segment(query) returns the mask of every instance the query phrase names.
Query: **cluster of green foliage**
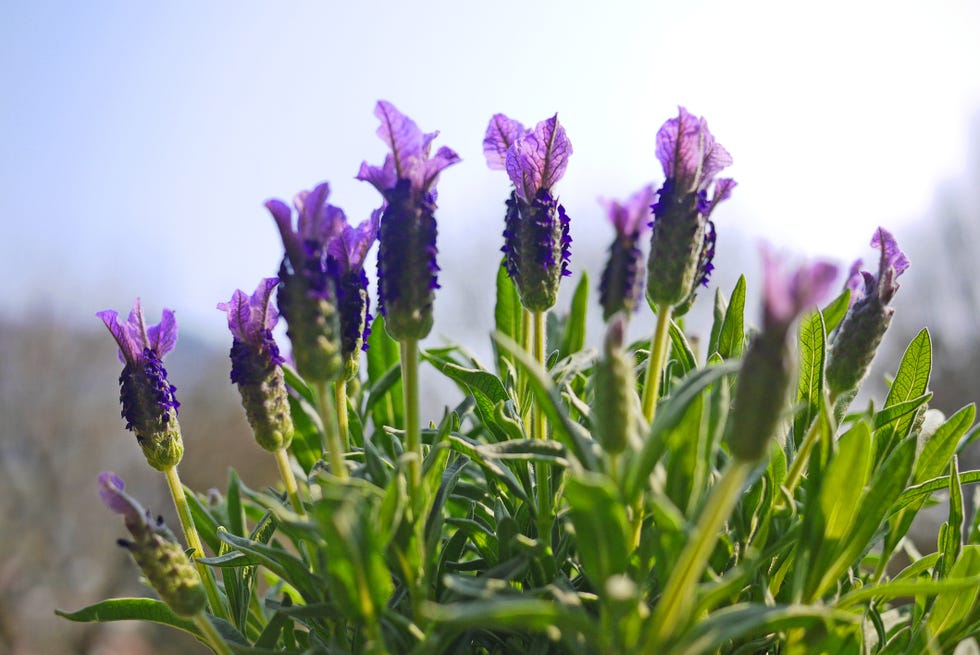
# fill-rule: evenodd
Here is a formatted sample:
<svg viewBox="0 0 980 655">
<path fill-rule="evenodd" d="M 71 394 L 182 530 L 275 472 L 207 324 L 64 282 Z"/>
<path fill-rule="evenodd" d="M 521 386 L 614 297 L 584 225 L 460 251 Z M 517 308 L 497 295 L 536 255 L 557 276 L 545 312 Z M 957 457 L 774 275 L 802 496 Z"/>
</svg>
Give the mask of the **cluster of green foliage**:
<svg viewBox="0 0 980 655">
<path fill-rule="evenodd" d="M 925 329 L 907 347 L 883 404 L 855 411 L 842 401 L 831 407 L 823 381 L 828 338 L 848 310 L 847 293 L 799 323 L 799 390 L 767 457 L 732 488 L 723 487 L 730 462 L 725 428 L 746 341 L 744 277 L 729 296 L 716 295 L 713 327 L 703 353 L 694 352 L 681 324 L 670 325 L 670 352 L 657 413 L 650 426 L 637 413 L 638 437 L 613 457 L 594 438 L 597 353 L 584 349 L 588 280 L 582 276 L 566 316 L 549 315 L 546 367 L 526 355 L 520 300 L 503 270 L 497 278 L 493 364 L 488 367 L 461 345 L 422 350 L 429 375 L 442 374 L 459 386 L 462 399 L 423 431 L 422 484 L 411 490 L 402 461 L 404 418 L 398 346 L 376 322 L 362 377 L 348 387 L 351 479 L 338 480 L 321 459 L 321 429 L 316 394 L 294 373 L 287 370 L 296 435 L 291 445 L 307 515 L 295 514 L 283 492 L 249 489 L 233 471 L 223 498 L 189 493 L 195 523 L 213 556 L 202 560 L 220 575 L 224 617 L 210 619 L 235 654 L 446 653 L 672 653 L 948 653 L 980 632 L 980 522 L 967 520 L 963 486 L 980 480 L 980 471 L 959 471 L 956 455 L 978 435 L 972 404 L 945 418 L 928 409 L 932 343 Z M 146 620 L 167 624 L 201 637 L 197 626 L 154 599 L 111 599 L 63 616 L 76 621 Z M 948 518 L 939 531 L 936 552 L 922 557 L 906 537 L 915 515 L 945 493 L 949 500 Z M 550 439 L 531 439 L 525 427 L 532 404 L 545 413 Z M 714 535 L 700 533 L 704 514 L 733 506 Z M 673 575 L 696 580 L 670 597 L 670 608 L 661 599 Z M 694 548 L 708 549 L 706 571 L 686 571 Z M 645 341 L 630 348 L 640 379 L 648 358 Z"/>
</svg>

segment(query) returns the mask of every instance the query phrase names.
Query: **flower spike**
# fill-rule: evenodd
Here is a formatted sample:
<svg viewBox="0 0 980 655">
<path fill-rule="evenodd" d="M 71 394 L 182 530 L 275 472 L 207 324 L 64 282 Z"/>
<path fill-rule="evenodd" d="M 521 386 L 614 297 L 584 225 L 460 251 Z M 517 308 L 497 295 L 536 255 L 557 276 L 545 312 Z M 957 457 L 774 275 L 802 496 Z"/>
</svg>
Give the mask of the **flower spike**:
<svg viewBox="0 0 980 655">
<path fill-rule="evenodd" d="M 179 463 L 184 451 L 177 415 L 180 404 L 175 397 L 176 387 L 168 382 L 166 370 L 163 366 L 162 357 L 174 349 L 177 338 L 177 326 L 173 311 L 164 308 L 161 323 L 147 327 L 140 300 L 136 299 L 125 323 L 120 322 L 116 310 L 104 310 L 97 313 L 119 345 L 119 357 L 124 366 L 120 379 L 120 401 L 122 405 L 122 417 L 126 419 L 126 429 L 134 432 L 148 462 L 153 468 L 163 471 Z"/>
<path fill-rule="evenodd" d="M 603 318 L 608 321 L 616 312 L 622 311 L 629 315 L 634 311 L 642 291 L 643 278 L 644 272 L 641 268 L 642 253 L 638 245 L 640 236 L 649 226 L 648 217 L 654 194 L 653 187 L 648 185 L 636 192 L 624 202 L 600 200 L 616 231 L 616 236 L 610 247 L 608 260 L 600 280 L 600 304 L 603 309 Z"/>
<path fill-rule="evenodd" d="M 673 307 L 675 316 L 685 313 L 693 302 L 699 285 L 706 286 L 713 267 L 715 232 L 711 214 L 718 204 L 729 197 L 736 184 L 731 178 L 717 178 L 718 173 L 733 162 L 730 154 L 714 139 L 704 118 L 698 118 L 680 106 L 678 116 L 667 121 L 658 132 L 656 154 L 662 165 L 666 179 L 653 206 L 654 217 L 650 253 L 648 259 L 647 296 L 651 303 L 665 307 Z"/>
<path fill-rule="evenodd" d="M 871 246 L 881 251 L 877 275 L 861 270 L 861 260 L 856 261 L 852 267 L 846 286 L 851 292 L 851 304 L 848 312 L 838 328 L 829 353 L 826 375 L 829 388 L 836 398 L 854 390 L 866 376 L 878 347 L 894 316 L 894 308 L 889 304 L 900 286 L 896 279 L 909 268 L 910 262 L 891 233 L 880 226 L 871 239 Z"/>
<path fill-rule="evenodd" d="M 502 114 L 496 114 L 490 119 L 483 143 L 484 152 L 489 168 L 506 171 L 515 189 L 506 203 L 504 246 L 507 270 L 517 287 L 524 307 L 531 311 L 544 311 L 555 304 L 560 278 L 569 275 L 570 248 L 569 219 L 564 208 L 553 195 L 552 188 L 563 176 L 573 150 L 564 128 L 555 116 L 540 122 L 532 129 L 525 129 L 522 124 Z"/>
<path fill-rule="evenodd" d="M 423 133 L 415 123 L 389 102 L 379 100 L 374 112 L 381 122 L 377 134 L 390 148 L 381 167 L 361 163 L 357 179 L 371 183 L 384 197 L 386 204 L 380 218 L 378 264 L 378 291 L 380 311 L 386 317 L 385 328 L 395 340 L 422 339 L 430 332 L 433 322 L 432 315 L 435 289 L 439 288 L 436 239 L 437 227 L 435 219 L 436 183 L 441 170 L 461 161 L 456 153 L 445 146 L 430 156 L 431 144 L 439 132 Z"/>
<path fill-rule="evenodd" d="M 232 363 L 231 380 L 237 384 L 248 421 L 260 446 L 271 452 L 288 447 L 293 435 L 293 426 L 281 364 L 285 362 L 271 333 L 278 320 L 278 315 L 271 303 L 271 295 L 279 280 L 275 278 L 268 278 L 261 281 L 251 297 L 237 289 L 228 303 L 218 303 L 217 308 L 227 313 L 229 329 L 234 337 L 230 355 Z"/>
<path fill-rule="evenodd" d="M 786 342 L 789 327 L 803 311 L 813 306 L 825 297 L 838 274 L 837 266 L 823 261 L 801 266 L 791 274 L 787 273 L 779 260 L 763 249 L 764 269 L 763 330 L 754 337 L 745 354 L 738 380 L 731 418 L 730 449 L 734 457 L 742 461 L 755 462 L 766 456 L 769 442 L 784 412 L 794 364 Z"/>
<path fill-rule="evenodd" d="M 159 516 L 155 519 L 134 499 L 125 492 L 123 480 L 112 472 L 103 472 L 99 477 L 99 493 L 105 505 L 113 511 L 123 516 L 133 541 L 119 539 L 118 544 L 128 550 L 151 585 L 170 609 L 180 616 L 192 616 L 204 609 L 207 603 L 207 596 L 200 577 L 171 532 Z"/>
</svg>

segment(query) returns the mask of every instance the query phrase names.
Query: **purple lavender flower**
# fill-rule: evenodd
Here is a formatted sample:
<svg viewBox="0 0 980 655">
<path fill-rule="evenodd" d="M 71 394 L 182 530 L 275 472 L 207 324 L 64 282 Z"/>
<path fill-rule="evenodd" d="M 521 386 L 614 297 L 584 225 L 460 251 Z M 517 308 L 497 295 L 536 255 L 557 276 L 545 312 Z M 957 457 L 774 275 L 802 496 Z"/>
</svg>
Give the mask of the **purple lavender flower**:
<svg viewBox="0 0 980 655">
<path fill-rule="evenodd" d="M 362 163 L 356 179 L 371 183 L 383 196 L 387 204 L 380 218 L 378 264 L 378 295 L 380 311 L 385 318 L 386 331 L 398 341 L 423 338 L 431 331 L 434 290 L 439 288 L 436 239 L 437 227 L 434 215 L 437 195 L 435 187 L 440 171 L 460 161 L 456 153 L 447 147 L 440 148 L 430 156 L 431 144 L 439 132 L 423 133 L 414 122 L 387 101 L 378 101 L 374 114 L 382 121 L 377 133 L 391 150 L 380 167 Z"/>
<path fill-rule="evenodd" d="M 800 267 L 790 275 L 784 271 L 782 261 L 777 258 L 764 248 L 762 252 L 764 263 L 763 323 L 765 331 L 785 335 L 792 322 L 805 310 L 814 306 L 827 295 L 839 274 L 838 266 L 830 263 L 819 261 Z"/>
<path fill-rule="evenodd" d="M 297 370 L 306 380 L 323 382 L 338 379 L 342 373 L 340 350 L 338 299 L 335 277 L 329 273 L 327 265 L 328 246 L 331 240 L 340 235 L 346 222 L 343 211 L 327 202 L 330 191 L 325 181 L 310 191 L 300 192 L 293 200 L 298 214 L 297 227 L 293 228 L 291 211 L 285 203 L 275 199 L 267 201 L 266 206 L 272 215 L 280 232 L 286 253 L 280 268 L 279 278 L 282 284 L 278 296 L 279 310 L 287 322 L 287 334 L 292 344 Z"/>
<path fill-rule="evenodd" d="M 124 481 L 113 473 L 104 471 L 99 477 L 100 496 L 108 508 L 124 517 L 126 527 L 133 537 L 133 541 L 120 539 L 117 543 L 129 551 L 147 579 L 163 600 L 176 614 L 183 616 L 193 616 L 205 608 L 207 598 L 200 577 L 174 536 L 159 517 L 152 519 L 150 513 L 124 491 Z"/>
<path fill-rule="evenodd" d="M 881 250 L 877 275 L 860 270 L 861 260 L 856 261 L 852 267 L 846 286 L 851 290 L 851 304 L 847 314 L 836 331 L 829 355 L 826 374 L 828 385 L 835 398 L 854 391 L 866 375 L 879 345 L 892 319 L 894 308 L 889 305 L 899 287 L 897 279 L 911 264 L 899 247 L 892 234 L 880 226 L 871 239 L 871 246 Z"/>
<path fill-rule="evenodd" d="M 122 417 L 126 419 L 126 429 L 134 432 L 148 462 L 154 468 L 163 471 L 175 466 L 182 459 L 183 447 L 177 414 L 180 404 L 175 397 L 176 387 L 168 382 L 167 371 L 163 367 L 162 358 L 173 349 L 177 339 L 177 325 L 172 311 L 164 308 L 161 322 L 152 326 L 147 326 L 139 299 L 136 300 L 126 322 L 120 322 L 116 310 L 105 310 L 97 313 L 119 345 L 119 359 L 125 365 L 119 379 L 121 390 Z"/>
<path fill-rule="evenodd" d="M 793 360 L 787 346 L 787 336 L 790 325 L 803 311 L 819 302 L 826 296 L 838 274 L 837 266 L 823 261 L 801 266 L 791 273 L 785 271 L 781 262 L 764 249 L 763 330 L 754 337 L 745 354 L 739 376 L 732 413 L 729 446 L 733 456 L 744 461 L 757 461 L 765 456 L 769 442 L 783 416 L 793 368 Z"/>
<path fill-rule="evenodd" d="M 237 289 L 228 303 L 218 303 L 217 308 L 227 313 L 228 326 L 233 336 L 233 343 L 230 354 L 232 364 L 231 379 L 238 387 L 247 418 L 259 445 L 270 452 L 289 446 L 293 435 L 293 425 L 281 365 L 284 360 L 271 333 L 278 320 L 278 312 L 270 303 L 272 291 L 280 281 L 276 277 L 262 280 L 251 297 Z"/>
<path fill-rule="evenodd" d="M 328 246 L 328 268 L 335 277 L 335 282 L 338 293 L 341 333 L 341 350 L 344 366 L 344 378 L 350 380 L 358 371 L 360 351 L 366 351 L 372 318 L 370 314 L 370 301 L 368 293 L 368 280 L 363 268 L 367 254 L 377 237 L 381 217 L 384 207 L 371 213 L 370 218 L 353 227 L 345 222 L 342 232 L 332 239 Z"/>
<path fill-rule="evenodd" d="M 573 151 L 564 129 L 559 123 L 556 115 L 539 123 L 532 129 L 525 129 L 522 124 L 502 114 L 496 114 L 490 120 L 483 143 L 484 154 L 490 169 L 506 170 L 515 188 L 507 202 L 503 249 L 507 270 L 517 287 L 524 307 L 532 311 L 544 311 L 555 304 L 561 277 L 569 275 L 570 248 L 569 217 L 551 190 L 564 174 L 569 157 Z"/>
<path fill-rule="evenodd" d="M 658 194 L 658 200 L 653 206 L 654 217 L 650 254 L 648 260 L 647 296 L 652 303 L 665 307 L 674 307 L 675 314 L 683 314 L 692 304 L 699 284 L 706 286 L 713 267 L 715 232 L 710 216 L 718 204 L 728 198 L 736 184 L 731 178 L 717 178 L 718 173 L 733 162 L 731 156 L 713 137 L 704 118 L 696 117 L 680 106 L 678 117 L 668 120 L 658 132 L 656 154 L 662 165 L 666 179 Z"/>
<path fill-rule="evenodd" d="M 599 200 L 606 210 L 608 216 L 616 231 L 616 236 L 610 247 L 607 263 L 600 280 L 600 303 L 603 308 L 604 319 L 608 320 L 615 312 L 623 311 L 628 315 L 634 311 L 642 291 L 643 275 L 640 266 L 642 255 L 638 242 L 643 231 L 649 227 L 648 218 L 654 195 L 653 187 L 648 185 L 636 192 L 625 202 Z"/>
</svg>

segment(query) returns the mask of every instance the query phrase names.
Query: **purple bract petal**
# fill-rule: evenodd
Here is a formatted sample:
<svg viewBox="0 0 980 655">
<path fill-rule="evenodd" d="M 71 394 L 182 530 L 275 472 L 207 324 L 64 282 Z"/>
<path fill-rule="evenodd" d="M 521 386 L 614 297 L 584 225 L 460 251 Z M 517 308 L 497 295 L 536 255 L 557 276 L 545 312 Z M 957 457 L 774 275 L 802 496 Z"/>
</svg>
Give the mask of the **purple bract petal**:
<svg viewBox="0 0 980 655">
<path fill-rule="evenodd" d="M 483 142 L 483 149 L 488 167 L 494 170 L 506 170 L 507 152 L 516 140 L 526 132 L 521 123 L 508 117 L 500 112 L 493 116 L 489 122 Z"/>
<path fill-rule="evenodd" d="M 599 201 L 605 209 L 609 218 L 615 227 L 620 237 L 631 236 L 642 232 L 649 227 L 649 221 L 650 209 L 655 196 L 653 185 L 648 185 L 633 193 L 624 203 L 614 200 L 599 199 Z"/>
<path fill-rule="evenodd" d="M 119 359 L 124 363 L 134 363 L 139 360 L 145 348 L 153 349 L 156 353 L 157 357 L 161 358 L 173 349 L 177 340 L 177 325 L 173 311 L 168 309 L 163 310 L 161 323 L 147 328 L 139 297 L 137 297 L 125 324 L 119 321 L 117 312 L 113 310 L 103 310 L 95 314 L 102 320 L 119 345 Z"/>
<path fill-rule="evenodd" d="M 764 264 L 764 289 L 763 304 L 765 328 L 785 331 L 795 318 L 806 309 L 821 301 L 828 293 L 838 275 L 838 269 L 836 265 L 826 262 L 816 262 L 799 267 L 792 275 L 786 274 L 781 260 L 770 253 L 767 248 L 762 248 Z"/>
<path fill-rule="evenodd" d="M 656 153 L 662 165 L 666 177 L 674 182 L 677 188 L 684 193 L 707 189 L 716 174 L 732 163 L 731 155 L 717 142 L 709 130 L 705 119 L 696 117 L 680 106 L 678 117 L 670 119 L 658 130 Z"/>
<path fill-rule="evenodd" d="M 102 500 L 107 507 L 113 511 L 124 516 L 125 522 L 132 533 L 146 524 L 145 511 L 134 499 L 124 492 L 124 483 L 120 477 L 111 472 L 104 472 L 99 475 L 99 493 Z"/>
<path fill-rule="evenodd" d="M 518 137 L 507 152 L 505 168 L 517 191 L 519 197 L 526 202 L 530 202 L 540 189 L 549 189 L 564 176 L 569 156 L 574 152 L 564 129 L 559 123 L 556 115 L 549 119 L 539 122 L 531 132 L 527 132 Z"/>
<path fill-rule="evenodd" d="M 356 228 L 345 224 L 342 233 L 331 241 L 328 246 L 328 254 L 340 263 L 342 273 L 361 269 L 367 254 L 377 237 L 380 223 L 380 218 L 384 210 L 384 206 L 373 211 L 369 219 L 362 221 Z"/>
<path fill-rule="evenodd" d="M 329 185 L 325 182 L 315 187 L 311 192 L 303 191 L 297 194 L 294 203 L 299 215 L 298 219 L 297 234 L 301 242 L 312 242 L 318 244 L 325 244 L 340 233 L 346 223 L 346 217 L 341 209 L 326 202 L 330 192 Z"/>
<path fill-rule="evenodd" d="M 278 311 L 270 304 L 272 292 L 279 282 L 278 278 L 266 278 L 260 282 L 255 292 L 250 297 L 240 290 L 235 290 L 229 303 L 219 303 L 216 308 L 227 313 L 229 330 L 237 340 L 257 345 L 262 342 L 264 332 L 273 330 L 278 320 Z"/>
<path fill-rule="evenodd" d="M 894 269 L 894 276 L 897 277 L 909 268 L 910 262 L 906 255 L 899 247 L 893 235 L 883 227 L 879 227 L 873 236 L 870 245 L 881 250 L 881 269 L 888 267 Z"/>
<path fill-rule="evenodd" d="M 378 101 L 374 113 L 381 121 L 377 133 L 388 146 L 390 151 L 381 167 L 368 165 L 365 161 L 361 166 L 356 179 L 370 182 L 383 194 L 392 191 L 400 179 L 409 180 L 415 193 L 427 193 L 433 188 L 441 171 L 447 167 L 460 161 L 458 154 L 446 147 L 440 148 L 434 157 L 430 158 L 430 147 L 439 132 L 423 133 L 414 122 L 403 114 L 393 105 L 386 101 Z"/>
</svg>

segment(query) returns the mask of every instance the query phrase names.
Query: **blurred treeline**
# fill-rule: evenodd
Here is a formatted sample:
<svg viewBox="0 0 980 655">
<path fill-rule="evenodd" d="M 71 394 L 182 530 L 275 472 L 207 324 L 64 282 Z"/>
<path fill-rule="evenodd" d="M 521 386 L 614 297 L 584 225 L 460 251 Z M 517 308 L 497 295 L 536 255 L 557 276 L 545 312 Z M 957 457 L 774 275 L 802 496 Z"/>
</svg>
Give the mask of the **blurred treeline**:
<svg viewBox="0 0 980 655">
<path fill-rule="evenodd" d="M 90 330 L 69 329 L 55 315 L 0 316 L 0 655 L 190 653 L 205 652 L 191 640 L 173 632 L 129 624 L 92 626 L 69 623 L 53 615 L 54 608 L 74 609 L 109 596 L 153 593 L 138 584 L 138 571 L 114 539 L 123 535 L 122 525 L 98 500 L 95 481 L 100 470 L 118 471 L 145 505 L 177 525 L 163 479 L 147 467 L 132 435 L 124 430 L 119 415 L 117 378 L 121 369 L 114 342 L 93 316 Z M 923 325 L 932 331 L 935 354 L 931 407 L 948 414 L 980 397 L 980 267 L 976 254 L 980 241 L 980 122 L 973 132 L 973 158 L 960 181 L 939 191 L 933 212 L 913 227 L 895 233 L 913 263 L 896 298 L 896 317 L 872 372 L 882 398 L 885 376 L 894 369 L 905 346 Z M 275 469 L 269 457 L 252 442 L 234 387 L 228 382 L 227 351 L 184 334 L 166 363 L 182 404 L 180 415 L 187 453 L 180 469 L 185 483 L 198 491 L 225 485 L 228 467 L 237 469 L 245 483 L 256 488 L 275 481 Z M 474 308 L 468 299 L 489 293 L 493 282 L 452 275 L 453 266 L 498 256 L 494 250 L 475 244 L 450 251 L 439 313 L 452 318 L 437 329 L 480 352 L 486 348 L 492 302 Z M 755 239 L 726 232 L 719 239 L 719 264 L 713 284 L 730 291 L 739 270 L 757 270 Z M 575 244 L 576 268 L 589 270 L 594 288 L 605 252 L 603 240 L 583 240 Z M 935 550 L 935 535 L 926 528 L 919 548 Z M 430 394 L 427 407 L 442 407 L 442 388 Z M 866 269 L 875 267 L 874 252 L 867 248 Z M 980 463 L 974 456 L 960 466 L 974 469 Z M 646 331 L 640 319 L 633 331 Z M 709 293 L 698 304 L 710 306 Z M 595 323 L 590 341 L 598 343 Z"/>
</svg>

